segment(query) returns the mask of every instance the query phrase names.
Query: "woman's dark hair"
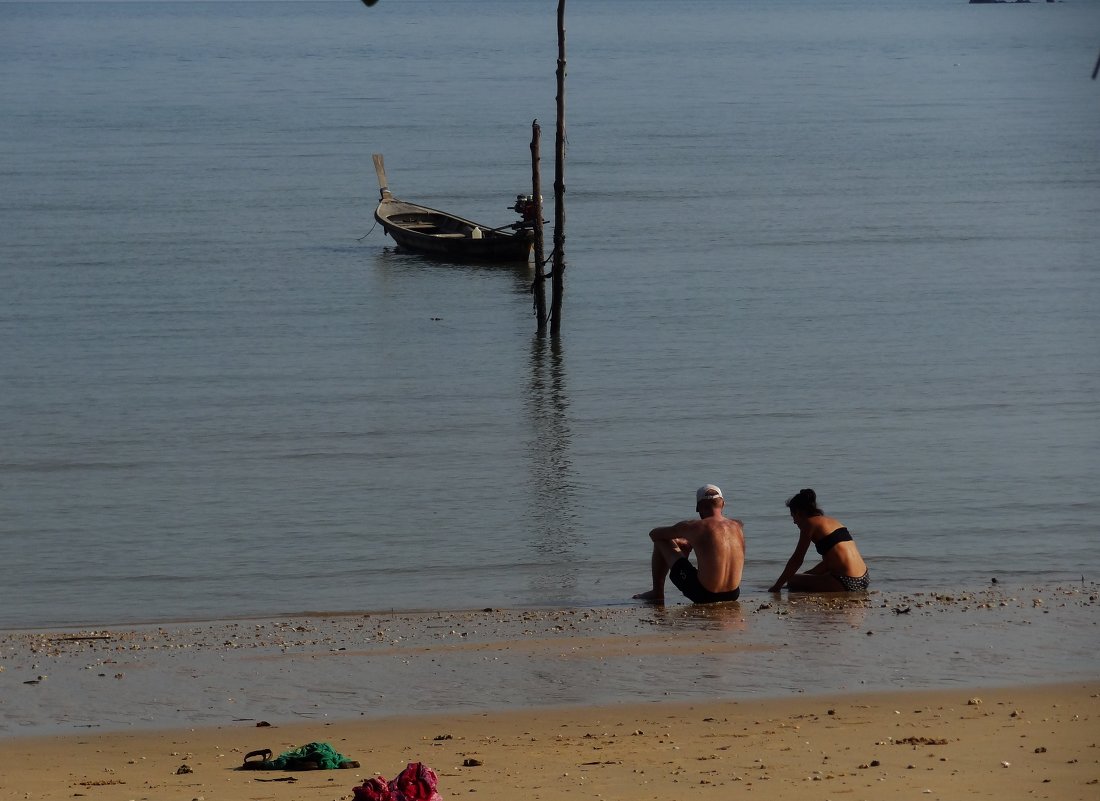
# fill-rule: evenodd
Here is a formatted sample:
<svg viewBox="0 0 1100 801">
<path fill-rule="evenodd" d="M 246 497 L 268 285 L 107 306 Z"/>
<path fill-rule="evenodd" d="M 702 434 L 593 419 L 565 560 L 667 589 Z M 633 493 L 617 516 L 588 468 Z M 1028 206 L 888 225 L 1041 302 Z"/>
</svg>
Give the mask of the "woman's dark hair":
<svg viewBox="0 0 1100 801">
<path fill-rule="evenodd" d="M 825 514 L 817 505 L 817 498 L 814 490 L 806 488 L 801 490 L 794 496 L 786 501 L 786 505 L 792 514 L 797 513 L 802 513 L 809 517 Z"/>
</svg>

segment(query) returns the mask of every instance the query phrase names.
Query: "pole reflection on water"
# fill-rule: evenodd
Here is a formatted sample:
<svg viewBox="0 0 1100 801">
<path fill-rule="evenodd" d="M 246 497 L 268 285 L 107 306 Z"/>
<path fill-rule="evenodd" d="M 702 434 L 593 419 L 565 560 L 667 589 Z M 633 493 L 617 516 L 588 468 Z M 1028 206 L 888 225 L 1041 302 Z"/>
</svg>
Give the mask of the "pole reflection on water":
<svg viewBox="0 0 1100 801">
<path fill-rule="evenodd" d="M 569 400 L 564 359 L 564 346 L 560 338 L 532 336 L 529 362 L 530 374 L 525 409 L 532 430 L 527 447 L 529 470 L 528 483 L 530 498 L 531 543 L 540 566 L 531 572 L 531 583 L 534 596 L 547 598 L 571 595 L 576 587 L 575 565 L 578 548 L 574 486 L 570 448 Z"/>
</svg>

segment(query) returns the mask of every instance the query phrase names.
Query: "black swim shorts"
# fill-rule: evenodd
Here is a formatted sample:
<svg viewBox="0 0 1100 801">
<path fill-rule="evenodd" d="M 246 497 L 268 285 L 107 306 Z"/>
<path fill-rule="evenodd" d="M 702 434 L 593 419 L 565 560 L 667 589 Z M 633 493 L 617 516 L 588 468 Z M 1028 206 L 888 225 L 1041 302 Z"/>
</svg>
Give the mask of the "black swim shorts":
<svg viewBox="0 0 1100 801">
<path fill-rule="evenodd" d="M 673 564 L 670 570 L 669 576 L 673 584 L 690 600 L 695 603 L 700 604 L 737 600 L 740 593 L 739 587 L 731 591 L 718 593 L 707 590 L 699 581 L 697 569 L 686 557 L 682 557 Z"/>
</svg>

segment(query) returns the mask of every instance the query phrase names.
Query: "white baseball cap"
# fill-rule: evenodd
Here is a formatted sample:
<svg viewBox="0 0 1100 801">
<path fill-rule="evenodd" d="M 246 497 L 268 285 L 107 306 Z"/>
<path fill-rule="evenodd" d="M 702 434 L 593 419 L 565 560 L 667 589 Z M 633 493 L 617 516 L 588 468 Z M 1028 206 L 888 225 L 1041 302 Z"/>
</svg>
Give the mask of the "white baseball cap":
<svg viewBox="0 0 1100 801">
<path fill-rule="evenodd" d="M 718 486 L 711 484 L 707 484 L 697 489 L 696 496 L 697 503 L 704 500 L 711 501 L 718 499 L 724 499 L 723 493 Z"/>
</svg>

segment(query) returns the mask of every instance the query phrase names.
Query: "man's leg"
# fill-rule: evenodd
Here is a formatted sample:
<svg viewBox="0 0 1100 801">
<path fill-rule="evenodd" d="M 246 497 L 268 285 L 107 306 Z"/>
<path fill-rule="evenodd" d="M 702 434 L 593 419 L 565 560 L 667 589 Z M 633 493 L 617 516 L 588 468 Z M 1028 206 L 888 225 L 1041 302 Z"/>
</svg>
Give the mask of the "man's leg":
<svg viewBox="0 0 1100 801">
<path fill-rule="evenodd" d="M 659 602 L 664 600 L 664 585 L 671 566 L 679 559 L 688 555 L 692 547 L 685 541 L 655 541 L 651 559 L 652 590 L 632 596 L 636 599 Z"/>
</svg>

